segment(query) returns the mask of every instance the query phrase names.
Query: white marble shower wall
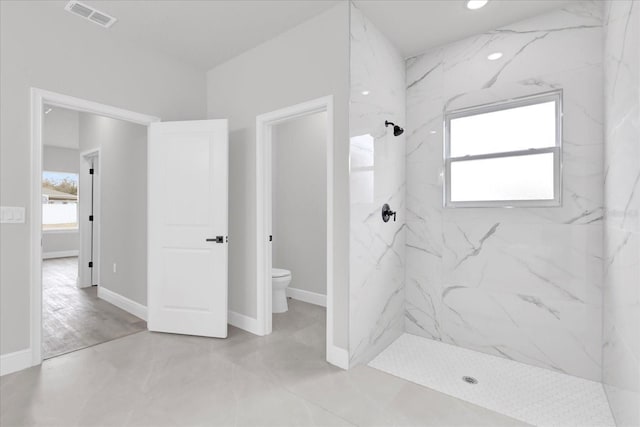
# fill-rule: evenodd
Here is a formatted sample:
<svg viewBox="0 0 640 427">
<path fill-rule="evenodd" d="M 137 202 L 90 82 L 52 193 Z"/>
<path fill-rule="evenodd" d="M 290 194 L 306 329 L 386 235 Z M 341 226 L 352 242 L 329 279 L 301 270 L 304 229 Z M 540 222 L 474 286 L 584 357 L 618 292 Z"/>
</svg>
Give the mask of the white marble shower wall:
<svg viewBox="0 0 640 427">
<path fill-rule="evenodd" d="M 552 12 L 441 47 L 406 61 L 407 79 L 407 249 L 405 325 L 407 332 L 480 351 L 594 380 L 601 380 L 603 181 L 603 49 L 602 2 L 580 2 Z M 442 204 L 443 111 L 500 100 L 562 88 L 564 105 L 563 204 L 556 208 L 471 208 L 443 209 Z M 486 59 L 492 52 L 503 52 L 503 57 L 495 62 Z"/>
<path fill-rule="evenodd" d="M 399 336 L 404 331 L 405 223 L 405 134 L 395 138 L 392 128 L 385 128 L 385 119 L 405 127 L 405 62 L 397 50 L 367 18 L 352 4 L 351 11 L 351 36 L 350 167 L 351 228 L 350 236 L 350 365 L 366 363 Z M 397 214 L 397 220 L 384 223 L 381 218 L 381 207 L 386 202 Z"/>
<path fill-rule="evenodd" d="M 605 263 L 603 370 L 603 380 L 611 408 L 618 425 L 623 426 L 640 425 L 640 84 L 640 3 L 626 0 L 606 2 L 605 71 L 605 98 L 606 120 L 605 155 Z"/>
</svg>

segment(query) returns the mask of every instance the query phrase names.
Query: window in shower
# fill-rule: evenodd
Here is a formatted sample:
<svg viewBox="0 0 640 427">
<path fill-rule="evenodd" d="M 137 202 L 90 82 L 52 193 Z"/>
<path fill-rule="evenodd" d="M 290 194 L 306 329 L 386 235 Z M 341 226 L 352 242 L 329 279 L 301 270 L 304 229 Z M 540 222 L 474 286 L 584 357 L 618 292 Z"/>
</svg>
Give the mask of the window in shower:
<svg viewBox="0 0 640 427">
<path fill-rule="evenodd" d="M 561 200 L 562 91 L 554 91 L 445 113 L 445 168 L 444 203 L 446 207 L 533 207 L 560 206 Z"/>
</svg>

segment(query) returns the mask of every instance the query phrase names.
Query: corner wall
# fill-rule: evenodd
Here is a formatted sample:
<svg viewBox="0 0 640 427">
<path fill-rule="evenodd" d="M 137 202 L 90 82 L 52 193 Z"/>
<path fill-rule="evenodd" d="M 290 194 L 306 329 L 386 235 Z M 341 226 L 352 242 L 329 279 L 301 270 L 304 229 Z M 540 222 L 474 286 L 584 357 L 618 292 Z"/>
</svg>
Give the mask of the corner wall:
<svg viewBox="0 0 640 427">
<path fill-rule="evenodd" d="M 350 233 L 350 339 L 350 366 L 366 363 L 397 338 L 404 331 L 405 283 L 405 135 L 394 137 L 392 128 L 385 128 L 385 119 L 405 128 L 405 73 L 404 60 L 398 51 L 358 8 L 351 5 L 351 52 L 350 65 L 351 93 L 349 113 L 350 127 L 350 190 L 351 206 Z M 382 222 L 381 209 L 386 202 L 396 213 L 396 221 Z"/>
<path fill-rule="evenodd" d="M 256 134 L 255 123 L 258 115 L 329 95 L 334 96 L 334 244 L 333 253 L 334 275 L 334 345 L 346 349 L 348 345 L 348 293 L 349 273 L 348 242 L 349 231 L 348 158 L 349 34 L 348 3 L 341 3 L 327 11 L 211 70 L 207 74 L 208 118 L 229 118 L 230 134 L 230 174 L 229 209 L 232 213 L 229 224 L 229 309 L 254 320 L 257 314 L 256 289 Z"/>
<path fill-rule="evenodd" d="M 407 61 L 407 255 L 406 330 L 410 333 L 483 352 L 597 381 L 601 378 L 602 240 L 603 127 L 602 3 L 589 1 L 575 3 L 558 10 L 437 48 Z M 563 89 L 563 206 L 555 208 L 466 208 L 446 209 L 442 207 L 443 111 L 483 104 L 556 89 Z M 505 54 L 499 61 L 488 61 L 486 56 L 497 51 Z"/>
<path fill-rule="evenodd" d="M 79 126 L 79 136 L 81 151 L 85 152 L 96 148 L 100 148 L 100 211 L 95 214 L 100 227 L 100 281 L 99 286 L 145 306 L 147 305 L 147 127 L 142 125 L 86 113 L 80 113 Z M 113 269 L 115 263 L 117 268 Z"/>
<path fill-rule="evenodd" d="M 605 253 L 604 323 L 602 355 L 603 359 L 603 381 L 613 414 L 619 426 L 640 426 L 640 3 L 625 0 L 606 2 L 605 65 L 605 98 L 606 118 L 605 163 L 606 176 L 605 185 Z"/>
</svg>

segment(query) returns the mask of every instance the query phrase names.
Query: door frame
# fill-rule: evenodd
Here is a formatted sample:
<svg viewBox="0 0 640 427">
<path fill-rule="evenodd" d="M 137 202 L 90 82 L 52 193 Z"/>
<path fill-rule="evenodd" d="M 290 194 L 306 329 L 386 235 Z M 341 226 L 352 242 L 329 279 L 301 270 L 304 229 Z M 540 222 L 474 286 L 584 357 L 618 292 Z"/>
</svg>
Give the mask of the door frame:
<svg viewBox="0 0 640 427">
<path fill-rule="evenodd" d="M 92 159 L 97 159 L 97 167 L 94 162 L 93 184 L 90 191 L 83 193 L 81 184 L 79 187 L 79 240 L 78 277 L 77 286 L 80 288 L 88 287 L 100 284 L 100 271 L 101 267 L 100 263 L 95 261 L 100 260 L 100 225 L 101 217 L 100 194 L 101 184 L 100 177 L 101 165 L 100 148 L 96 148 L 80 153 L 80 181 L 83 182 L 82 176 L 90 177 L 87 168 Z M 86 219 L 90 211 L 93 215 L 93 219 L 92 224 Z M 93 263 L 93 271 L 89 270 L 88 263 L 90 259 Z M 92 253 L 92 257 L 87 255 L 88 251 Z"/>
<path fill-rule="evenodd" d="M 45 104 L 81 112 L 90 113 L 147 126 L 154 122 L 159 122 L 160 118 L 58 93 L 37 88 L 30 87 L 30 149 L 31 166 L 30 201 L 31 211 L 29 216 L 30 224 L 30 338 L 31 366 L 42 364 L 42 248 L 41 244 L 42 236 L 42 194 L 43 146 L 42 136 L 43 114 L 43 108 Z"/>
<path fill-rule="evenodd" d="M 343 350 L 334 345 L 333 337 L 334 327 L 334 269 L 333 265 L 334 205 L 333 177 L 334 163 L 334 129 L 333 96 L 329 95 L 257 116 L 256 121 L 256 225 L 257 229 L 256 237 L 257 329 L 261 335 L 269 335 L 272 331 L 272 283 L 269 233 L 271 233 L 272 211 L 271 183 L 272 179 L 272 141 L 273 127 L 286 121 L 326 111 L 326 184 L 326 207 L 327 211 L 326 234 L 326 248 L 327 252 L 326 263 L 327 292 L 326 299 L 326 361 L 347 370 L 348 360 L 345 360 Z"/>
</svg>

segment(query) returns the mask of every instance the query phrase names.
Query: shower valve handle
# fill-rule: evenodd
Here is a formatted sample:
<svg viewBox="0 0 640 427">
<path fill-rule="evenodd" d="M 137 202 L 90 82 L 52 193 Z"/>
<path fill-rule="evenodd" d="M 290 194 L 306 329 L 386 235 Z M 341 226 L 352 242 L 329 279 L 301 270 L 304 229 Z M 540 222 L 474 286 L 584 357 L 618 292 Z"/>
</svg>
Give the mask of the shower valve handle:
<svg viewBox="0 0 640 427">
<path fill-rule="evenodd" d="M 395 223 L 396 219 L 396 212 L 391 210 L 390 206 L 389 205 L 385 203 L 382 208 L 381 215 L 382 213 L 382 218 L 384 222 L 388 222 L 391 217 L 392 215 Z"/>
</svg>

